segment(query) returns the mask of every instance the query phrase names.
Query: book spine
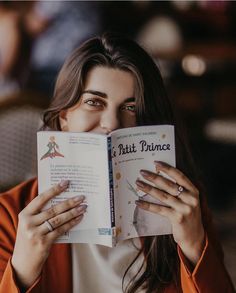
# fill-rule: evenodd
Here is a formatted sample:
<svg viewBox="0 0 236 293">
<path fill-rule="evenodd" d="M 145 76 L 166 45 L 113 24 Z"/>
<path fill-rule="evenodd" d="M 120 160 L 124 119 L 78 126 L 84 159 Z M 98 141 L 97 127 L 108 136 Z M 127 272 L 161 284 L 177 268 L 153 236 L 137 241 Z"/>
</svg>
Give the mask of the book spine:
<svg viewBox="0 0 236 293">
<path fill-rule="evenodd" d="M 115 230 L 115 214 L 114 201 L 114 188 L 113 177 L 112 160 L 112 151 L 111 138 L 109 135 L 107 139 L 108 151 L 108 163 L 109 175 L 109 179 L 110 197 L 110 204 L 111 222 L 111 227 L 114 228 L 114 229 L 111 230 Z M 114 231 L 113 232 L 114 234 Z"/>
</svg>

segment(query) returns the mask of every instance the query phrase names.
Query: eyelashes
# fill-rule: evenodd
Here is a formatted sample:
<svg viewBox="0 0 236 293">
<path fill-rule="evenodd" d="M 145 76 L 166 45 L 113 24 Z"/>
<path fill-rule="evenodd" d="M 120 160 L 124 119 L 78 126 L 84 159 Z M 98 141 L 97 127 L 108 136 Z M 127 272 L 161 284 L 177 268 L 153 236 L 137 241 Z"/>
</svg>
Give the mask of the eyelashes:
<svg viewBox="0 0 236 293">
<path fill-rule="evenodd" d="M 134 113 L 136 112 L 136 108 L 135 104 L 128 104 L 123 106 L 122 105 L 121 110 L 127 110 Z"/>
<path fill-rule="evenodd" d="M 104 108 L 107 104 L 107 103 L 100 99 L 94 98 L 91 98 L 84 100 L 84 104 L 85 104 L 89 107 L 96 109 L 96 108 L 100 110 L 100 109 Z M 120 107 L 120 110 L 125 111 L 131 112 L 134 113 L 136 112 L 136 108 L 135 104 L 125 104 Z"/>
<path fill-rule="evenodd" d="M 94 107 L 101 106 L 105 106 L 105 103 L 97 99 L 88 99 L 84 101 L 84 103 L 90 106 Z"/>
</svg>

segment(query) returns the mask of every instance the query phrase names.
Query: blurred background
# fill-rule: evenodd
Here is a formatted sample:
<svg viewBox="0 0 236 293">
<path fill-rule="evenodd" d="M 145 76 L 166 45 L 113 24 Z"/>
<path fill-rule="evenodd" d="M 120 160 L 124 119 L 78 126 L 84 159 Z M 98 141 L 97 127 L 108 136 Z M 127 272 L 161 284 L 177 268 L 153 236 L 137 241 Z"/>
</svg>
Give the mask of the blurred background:
<svg viewBox="0 0 236 293">
<path fill-rule="evenodd" d="M 134 39 L 150 52 L 160 68 L 170 97 L 177 106 L 181 117 L 185 123 L 196 162 L 206 187 L 209 206 L 212 210 L 215 222 L 225 253 L 225 262 L 236 287 L 236 167 L 236 1 L 202 1 L 127 1 L 123 2 L 107 1 L 86 2 L 60 1 L 0 1 L 0 166 L 0 191 L 4 191 L 18 183 L 37 174 L 36 155 L 36 131 L 40 126 L 42 112 L 50 102 L 57 73 L 69 53 L 89 37 L 99 34 L 106 30 L 112 30 L 124 33 Z"/>
</svg>

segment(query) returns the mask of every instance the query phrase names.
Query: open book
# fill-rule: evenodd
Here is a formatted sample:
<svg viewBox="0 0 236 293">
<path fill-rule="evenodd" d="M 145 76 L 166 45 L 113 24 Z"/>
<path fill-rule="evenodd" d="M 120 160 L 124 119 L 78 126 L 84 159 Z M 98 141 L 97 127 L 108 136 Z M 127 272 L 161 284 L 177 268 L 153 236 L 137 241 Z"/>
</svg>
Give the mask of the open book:
<svg viewBox="0 0 236 293">
<path fill-rule="evenodd" d="M 62 180 L 70 180 L 69 186 L 65 192 L 51 200 L 45 208 L 49 207 L 63 200 L 79 195 L 85 195 L 88 207 L 83 219 L 80 223 L 64 235 L 58 238 L 57 243 L 89 243 L 105 245 L 112 247 L 119 241 L 130 238 L 171 233 L 171 224 L 167 218 L 141 209 L 134 202 L 139 199 L 162 204 L 149 195 L 138 190 L 135 183 L 138 177 L 145 181 L 140 174 L 140 170 L 144 169 L 155 172 L 154 160 L 163 161 L 175 167 L 175 152 L 174 125 L 162 125 L 160 126 L 144 126 L 115 130 L 109 136 L 92 133 L 78 133 L 55 131 L 41 131 L 37 133 L 38 147 L 38 170 L 39 194 L 43 192 Z"/>
</svg>

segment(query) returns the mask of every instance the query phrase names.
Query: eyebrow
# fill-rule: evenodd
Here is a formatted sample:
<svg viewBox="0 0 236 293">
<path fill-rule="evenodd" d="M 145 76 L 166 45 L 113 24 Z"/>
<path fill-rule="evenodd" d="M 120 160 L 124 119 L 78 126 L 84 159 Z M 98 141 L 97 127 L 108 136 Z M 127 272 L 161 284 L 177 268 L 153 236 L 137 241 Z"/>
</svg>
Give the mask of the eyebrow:
<svg viewBox="0 0 236 293">
<path fill-rule="evenodd" d="M 87 93 L 99 96 L 105 99 L 106 99 L 108 98 L 107 94 L 99 91 L 93 90 L 85 90 L 81 93 L 83 94 Z M 127 97 L 129 98 L 125 99 L 124 103 L 130 102 L 134 102 L 135 101 L 135 97 Z"/>
</svg>

